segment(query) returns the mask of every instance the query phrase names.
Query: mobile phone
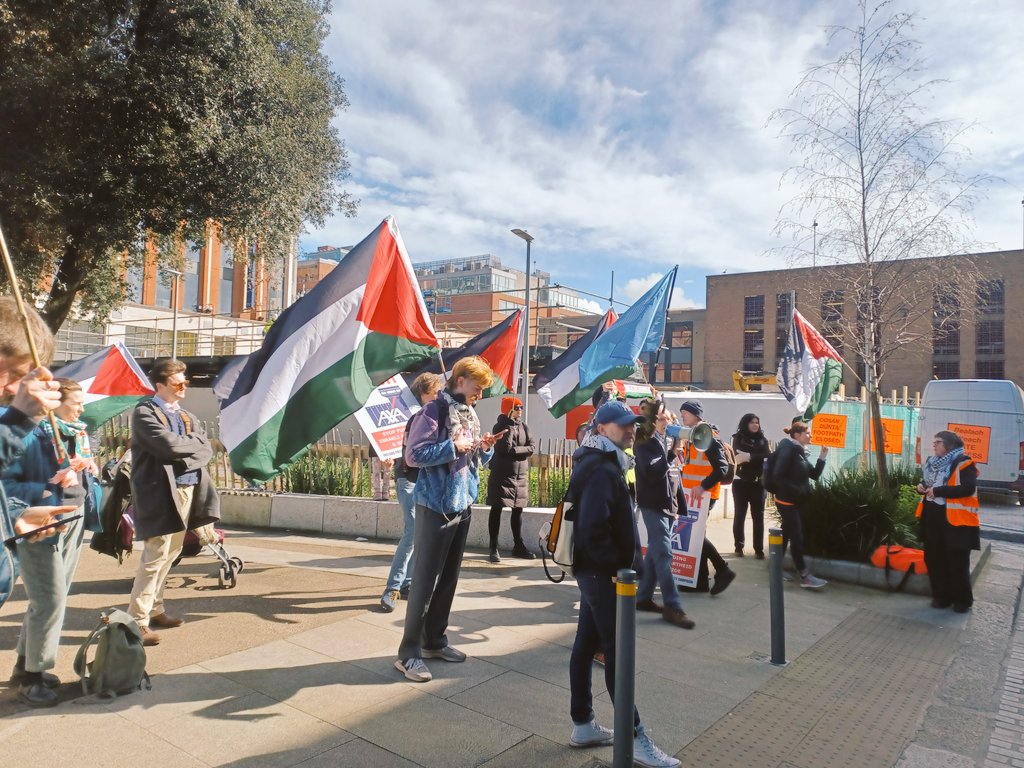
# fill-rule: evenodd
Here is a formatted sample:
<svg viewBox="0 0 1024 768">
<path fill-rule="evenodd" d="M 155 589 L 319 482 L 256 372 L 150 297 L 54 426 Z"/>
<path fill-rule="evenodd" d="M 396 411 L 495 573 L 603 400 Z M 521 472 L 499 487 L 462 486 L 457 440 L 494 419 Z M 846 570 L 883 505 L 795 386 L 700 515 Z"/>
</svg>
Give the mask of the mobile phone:
<svg viewBox="0 0 1024 768">
<path fill-rule="evenodd" d="M 61 527 L 67 524 L 75 521 L 83 517 L 82 513 L 67 517 L 61 518 L 56 522 L 16 535 L 4 540 L 4 546 L 13 547 L 18 540 L 25 539 L 36 535 L 42 532 Z"/>
</svg>

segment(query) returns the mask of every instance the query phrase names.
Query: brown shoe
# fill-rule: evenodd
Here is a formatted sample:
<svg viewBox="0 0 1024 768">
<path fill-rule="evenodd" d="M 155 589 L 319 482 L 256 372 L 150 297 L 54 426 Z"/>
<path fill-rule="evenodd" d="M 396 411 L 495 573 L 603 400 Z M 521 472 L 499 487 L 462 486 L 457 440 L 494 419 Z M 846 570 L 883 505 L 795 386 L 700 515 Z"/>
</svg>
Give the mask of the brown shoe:
<svg viewBox="0 0 1024 768">
<path fill-rule="evenodd" d="M 664 620 L 674 625 L 684 629 L 693 629 L 695 626 L 695 622 L 687 616 L 683 610 L 675 608 L 670 608 L 666 607 L 662 615 Z"/>
<path fill-rule="evenodd" d="M 184 619 L 177 617 L 173 617 L 165 613 L 150 617 L 150 625 L 153 626 L 167 629 L 180 627 L 184 623 Z"/>
<path fill-rule="evenodd" d="M 157 645 L 160 643 L 161 639 L 160 635 L 156 632 L 152 630 L 147 626 L 140 627 L 143 639 L 143 645 L 148 647 Z"/>
</svg>

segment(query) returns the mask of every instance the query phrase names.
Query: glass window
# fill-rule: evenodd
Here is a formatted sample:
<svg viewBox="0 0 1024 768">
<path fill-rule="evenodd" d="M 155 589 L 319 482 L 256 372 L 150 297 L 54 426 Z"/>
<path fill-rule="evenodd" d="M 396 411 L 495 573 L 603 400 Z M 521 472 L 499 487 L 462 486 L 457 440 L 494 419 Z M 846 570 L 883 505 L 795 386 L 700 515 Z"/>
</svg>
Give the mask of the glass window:
<svg viewBox="0 0 1024 768">
<path fill-rule="evenodd" d="M 187 243 L 183 273 L 181 280 L 182 297 L 181 308 L 186 311 L 197 311 L 199 294 L 199 271 L 200 245 L 193 243 Z"/>
<path fill-rule="evenodd" d="M 747 296 L 744 300 L 744 324 L 763 324 L 764 320 L 764 295 L 758 295 L 756 296 Z"/>
<path fill-rule="evenodd" d="M 686 323 L 672 326 L 671 325 L 669 346 L 672 348 L 687 348 L 692 347 L 692 340 L 693 332 L 692 323 Z"/>
<path fill-rule="evenodd" d="M 941 324 L 953 319 L 959 318 L 961 310 L 957 286 L 953 284 L 947 284 L 936 289 L 933 298 L 933 316 L 936 323 Z"/>
<path fill-rule="evenodd" d="M 792 318 L 791 293 L 781 293 L 776 295 L 776 324 L 789 326 Z"/>
<path fill-rule="evenodd" d="M 233 263 L 233 249 L 229 243 L 222 241 L 220 259 L 221 275 L 218 287 L 218 301 L 216 313 L 226 315 L 230 315 L 232 311 L 232 298 L 234 274 Z"/>
<path fill-rule="evenodd" d="M 1004 325 L 1002 320 L 984 320 L 978 322 L 976 330 L 976 352 L 980 355 L 990 354 L 995 355 L 1004 355 Z"/>
<path fill-rule="evenodd" d="M 933 378 L 940 379 L 954 379 L 959 378 L 960 364 L 958 360 L 950 361 L 937 361 L 933 362 Z"/>
<path fill-rule="evenodd" d="M 823 293 L 821 305 L 821 314 L 823 323 L 837 323 L 842 319 L 844 312 L 844 305 L 845 299 L 843 290 L 828 290 Z"/>
<path fill-rule="evenodd" d="M 949 322 L 943 326 L 933 328 L 933 355 L 960 355 L 960 325 L 958 321 L 956 322 Z"/>
<path fill-rule="evenodd" d="M 671 363 L 670 374 L 670 383 L 690 383 L 692 379 L 691 367 L 691 363 Z"/>
<path fill-rule="evenodd" d="M 763 361 L 764 353 L 764 333 L 763 329 L 745 329 L 743 339 L 743 356 L 745 360 L 760 359 Z"/>
<path fill-rule="evenodd" d="M 1004 311 L 1004 285 L 1002 279 L 986 281 L 980 282 L 978 286 L 977 297 L 978 310 L 980 314 L 1002 314 Z"/>
<path fill-rule="evenodd" d="M 989 361 L 979 360 L 976 363 L 976 377 L 987 379 L 1004 379 L 1004 361 L 1000 360 L 993 360 Z"/>
<path fill-rule="evenodd" d="M 143 275 L 143 268 L 140 266 L 129 268 L 127 275 L 127 288 L 125 298 L 127 302 L 142 303 Z"/>
</svg>

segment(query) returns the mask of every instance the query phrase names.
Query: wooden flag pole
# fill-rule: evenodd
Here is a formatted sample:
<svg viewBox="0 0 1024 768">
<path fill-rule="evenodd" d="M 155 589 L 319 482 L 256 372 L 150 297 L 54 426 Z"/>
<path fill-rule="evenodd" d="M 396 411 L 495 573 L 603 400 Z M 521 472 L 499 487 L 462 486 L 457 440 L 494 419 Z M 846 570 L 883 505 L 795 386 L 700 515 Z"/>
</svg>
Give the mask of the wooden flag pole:
<svg viewBox="0 0 1024 768">
<path fill-rule="evenodd" d="M 1 227 L 0 229 L 0 249 L 8 279 L 11 285 L 17 308 L 29 346 L 34 368 L 39 368 L 43 367 L 32 332 L 29 319 L 16 275 L 13 263 Z M 60 432 L 53 411 L 48 411 L 47 416 L 54 434 L 53 439 L 59 464 L 63 464 L 68 460 L 63 444 L 60 438 Z"/>
</svg>

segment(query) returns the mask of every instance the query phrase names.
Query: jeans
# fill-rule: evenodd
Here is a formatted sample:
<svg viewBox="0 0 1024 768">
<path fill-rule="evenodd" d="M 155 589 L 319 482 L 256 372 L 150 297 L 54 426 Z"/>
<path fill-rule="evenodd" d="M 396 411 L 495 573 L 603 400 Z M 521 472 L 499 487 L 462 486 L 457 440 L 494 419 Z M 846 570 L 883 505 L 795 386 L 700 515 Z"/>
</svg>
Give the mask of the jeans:
<svg viewBox="0 0 1024 768">
<path fill-rule="evenodd" d="M 422 649 L 438 650 L 448 645 L 446 634 L 450 613 L 461 569 L 461 564 L 471 520 L 471 507 L 449 516 L 417 504 L 415 531 L 415 547 L 417 554 L 409 596 L 403 637 L 399 649 L 399 659 L 421 658 Z"/>
<path fill-rule="evenodd" d="M 652 600 L 656 583 L 660 588 L 665 607 L 682 609 L 682 604 L 676 588 L 672 573 L 671 533 L 674 519 L 658 510 L 641 506 L 640 510 L 647 533 L 647 549 L 643 563 L 642 575 L 639 583 L 637 596 L 637 600 Z"/>
<path fill-rule="evenodd" d="M 753 530 L 752 542 L 755 552 L 764 553 L 764 517 L 765 491 L 761 483 L 736 479 L 732 485 L 732 490 L 735 507 L 735 514 L 733 528 L 735 549 L 743 549 L 745 542 L 744 530 L 746 514 L 749 507 Z"/>
<path fill-rule="evenodd" d="M 576 724 L 585 724 L 594 718 L 592 690 L 593 655 L 600 650 L 606 655 L 604 669 L 606 686 L 614 706 L 615 672 L 616 588 L 610 576 L 593 573 L 577 573 L 576 577 L 581 597 L 577 632 L 571 654 L 569 671 L 571 695 L 570 712 L 572 721 Z M 640 720 L 638 712 L 634 706 L 634 728 L 639 727 Z"/>
<path fill-rule="evenodd" d="M 411 584 L 411 576 L 415 566 L 415 550 L 414 546 L 415 528 L 415 508 L 414 497 L 415 483 L 401 477 L 396 480 L 396 493 L 399 506 L 403 513 L 404 528 L 402 536 L 397 545 L 385 591 L 399 590 Z"/>
<path fill-rule="evenodd" d="M 25 669 L 30 672 L 39 672 L 54 668 L 65 614 L 67 595 L 77 566 L 84 534 L 83 519 L 68 524 L 68 529 L 55 537 L 38 542 L 18 541 L 17 546 L 21 575 L 28 599 L 28 605 L 17 644 L 17 655 L 25 657 Z"/>
<path fill-rule="evenodd" d="M 804 544 L 800 511 L 799 506 L 779 503 L 777 507 L 782 520 L 783 542 L 783 556 L 788 545 L 791 549 L 792 560 L 798 572 L 802 575 L 807 569 L 804 557 L 803 548 Z"/>
</svg>

